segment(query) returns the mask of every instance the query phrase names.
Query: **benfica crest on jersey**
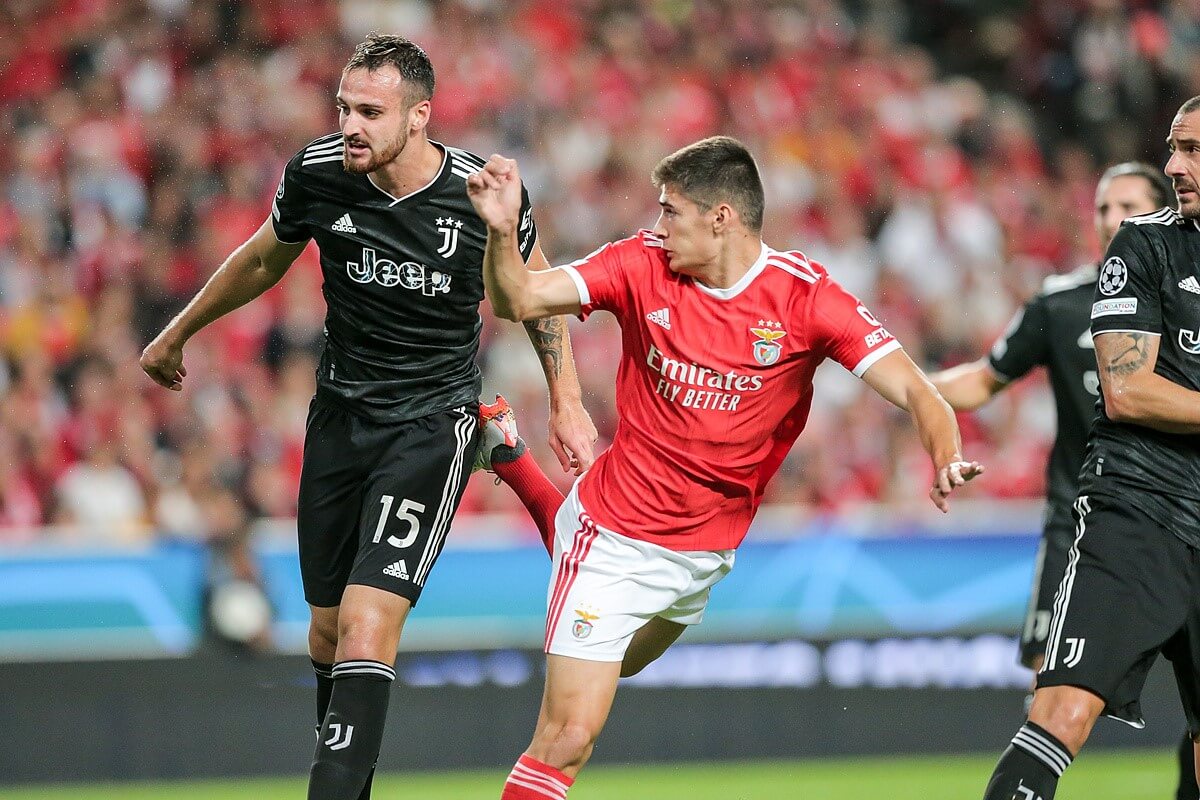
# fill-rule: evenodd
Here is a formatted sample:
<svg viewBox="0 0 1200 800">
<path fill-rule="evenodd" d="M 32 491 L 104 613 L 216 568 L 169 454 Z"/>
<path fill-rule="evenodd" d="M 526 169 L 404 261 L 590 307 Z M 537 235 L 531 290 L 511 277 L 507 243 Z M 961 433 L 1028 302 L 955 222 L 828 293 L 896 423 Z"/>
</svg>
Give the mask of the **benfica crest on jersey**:
<svg viewBox="0 0 1200 800">
<path fill-rule="evenodd" d="M 769 366 L 777 362 L 783 349 L 777 341 L 786 336 L 786 331 L 782 330 L 781 323 L 767 320 L 759 320 L 759 327 L 751 327 L 750 331 L 756 338 L 752 344 L 753 355 L 756 361 L 763 366 Z"/>
</svg>

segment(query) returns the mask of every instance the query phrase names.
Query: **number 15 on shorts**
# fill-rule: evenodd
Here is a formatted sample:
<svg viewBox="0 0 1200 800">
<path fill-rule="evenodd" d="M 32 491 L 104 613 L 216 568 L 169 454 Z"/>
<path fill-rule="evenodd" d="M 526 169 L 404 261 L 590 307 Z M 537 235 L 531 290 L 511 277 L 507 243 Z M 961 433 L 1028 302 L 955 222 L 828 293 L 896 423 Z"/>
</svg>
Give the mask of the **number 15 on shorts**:
<svg viewBox="0 0 1200 800">
<path fill-rule="evenodd" d="M 412 545 L 419 535 L 420 531 L 420 520 L 413 512 L 420 513 L 425 511 L 426 505 L 410 499 L 402 499 L 395 513 L 396 518 L 407 525 L 407 531 L 402 538 L 390 534 L 386 540 L 388 544 L 400 549 L 406 548 Z M 383 535 L 387 521 L 391 513 L 395 498 L 391 495 L 382 495 L 381 500 L 382 510 L 373 537 L 373 543 L 379 543 Z"/>
</svg>

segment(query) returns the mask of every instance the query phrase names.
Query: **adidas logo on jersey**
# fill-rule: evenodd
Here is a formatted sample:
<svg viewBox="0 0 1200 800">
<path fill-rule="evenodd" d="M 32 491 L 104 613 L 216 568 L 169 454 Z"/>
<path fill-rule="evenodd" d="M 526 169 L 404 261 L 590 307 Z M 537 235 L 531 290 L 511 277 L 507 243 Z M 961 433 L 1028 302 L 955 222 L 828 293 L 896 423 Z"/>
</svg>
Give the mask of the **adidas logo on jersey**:
<svg viewBox="0 0 1200 800">
<path fill-rule="evenodd" d="M 1200 294 L 1200 283 L 1195 276 L 1189 276 L 1178 283 L 1178 286 L 1188 292 L 1196 294 Z"/>
<path fill-rule="evenodd" d="M 388 576 L 407 581 L 410 577 L 404 560 L 400 560 L 383 569 L 383 574 Z"/>
<path fill-rule="evenodd" d="M 671 330 L 671 324 L 670 320 L 669 309 L 665 307 L 647 314 L 646 318 L 650 321 L 662 327 L 667 330 Z"/>
<path fill-rule="evenodd" d="M 341 217 L 331 225 L 331 229 L 336 232 L 351 233 L 356 233 L 357 230 L 350 218 L 348 212 Z"/>
</svg>

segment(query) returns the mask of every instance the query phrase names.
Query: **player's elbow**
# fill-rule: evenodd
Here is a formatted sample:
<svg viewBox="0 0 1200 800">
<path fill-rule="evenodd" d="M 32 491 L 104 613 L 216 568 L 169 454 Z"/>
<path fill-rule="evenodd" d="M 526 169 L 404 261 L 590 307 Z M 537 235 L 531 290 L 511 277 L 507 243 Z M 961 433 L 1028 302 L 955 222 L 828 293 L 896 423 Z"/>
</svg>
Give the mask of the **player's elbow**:
<svg viewBox="0 0 1200 800">
<path fill-rule="evenodd" d="M 1143 415 L 1143 409 L 1138 401 L 1135 393 L 1125 386 L 1110 386 L 1103 388 L 1105 414 L 1110 421 L 1122 423 L 1137 423 L 1142 421 Z"/>
</svg>

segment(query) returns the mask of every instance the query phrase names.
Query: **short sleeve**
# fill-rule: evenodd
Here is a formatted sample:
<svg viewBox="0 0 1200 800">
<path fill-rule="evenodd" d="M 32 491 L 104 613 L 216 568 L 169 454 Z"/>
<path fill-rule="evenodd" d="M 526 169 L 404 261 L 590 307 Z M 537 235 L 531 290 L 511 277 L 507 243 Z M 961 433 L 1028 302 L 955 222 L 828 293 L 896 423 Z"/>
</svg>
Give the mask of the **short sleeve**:
<svg viewBox="0 0 1200 800">
<path fill-rule="evenodd" d="M 643 244 L 638 236 L 607 244 L 580 260 L 558 267 L 570 276 L 579 293 L 581 309 L 580 318 L 585 319 L 595 310 L 606 310 L 620 318 L 632 304 L 632 281 L 630 273 L 638 262 L 639 257 L 644 259 Z"/>
<path fill-rule="evenodd" d="M 810 343 L 858 377 L 862 377 L 871 366 L 884 356 L 900 348 L 900 344 L 856 297 L 826 275 L 819 284 L 810 309 Z"/>
<path fill-rule="evenodd" d="M 1126 223 L 1119 229 L 1108 250 L 1104 261 L 1099 270 L 1091 313 L 1091 328 L 1093 336 L 1110 331 L 1135 331 L 1158 335 L 1162 333 L 1161 297 L 1159 289 L 1164 266 L 1152 247 L 1147 233 L 1134 224 Z"/>
<path fill-rule="evenodd" d="M 519 237 L 519 249 L 523 259 L 527 264 L 537 244 L 537 232 L 532 205 L 527 189 L 522 184 L 522 205 L 520 215 L 520 221 L 518 229 Z"/>
<path fill-rule="evenodd" d="M 294 157 L 285 167 L 272 206 L 272 221 L 276 237 L 280 242 L 292 244 L 304 242 L 311 238 L 307 222 L 307 193 L 299 183 L 297 174 L 299 165 Z"/>
<path fill-rule="evenodd" d="M 1015 313 L 1004 332 L 994 343 L 989 354 L 988 362 L 994 373 L 1006 383 L 1019 379 L 1038 366 L 1046 364 L 1048 360 L 1047 313 L 1042 294 L 1031 299 Z"/>
</svg>

